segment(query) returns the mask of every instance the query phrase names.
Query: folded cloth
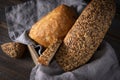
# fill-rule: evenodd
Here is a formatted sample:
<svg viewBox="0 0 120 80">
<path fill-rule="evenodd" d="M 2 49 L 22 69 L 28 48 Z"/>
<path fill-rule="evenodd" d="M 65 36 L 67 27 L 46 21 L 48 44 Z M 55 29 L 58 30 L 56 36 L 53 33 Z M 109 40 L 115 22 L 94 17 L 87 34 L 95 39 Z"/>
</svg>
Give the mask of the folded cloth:
<svg viewBox="0 0 120 80">
<path fill-rule="evenodd" d="M 64 72 L 59 66 L 56 62 L 55 60 L 52 62 L 50 66 L 46 66 L 38 65 L 33 68 L 31 72 L 30 79 L 31 80 L 119 80 L 120 78 L 120 69 L 119 64 L 114 51 L 112 47 L 106 42 L 103 42 L 100 46 L 98 50 L 95 53 L 91 60 L 86 64 L 72 71 L 68 72 Z"/>
</svg>

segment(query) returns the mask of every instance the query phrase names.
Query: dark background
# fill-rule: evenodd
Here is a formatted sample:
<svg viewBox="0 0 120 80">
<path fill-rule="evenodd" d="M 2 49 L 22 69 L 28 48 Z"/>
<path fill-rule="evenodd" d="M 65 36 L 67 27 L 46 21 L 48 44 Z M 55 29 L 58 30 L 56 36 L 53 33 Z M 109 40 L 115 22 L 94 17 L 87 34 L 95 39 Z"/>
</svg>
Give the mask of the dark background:
<svg viewBox="0 0 120 80">
<path fill-rule="evenodd" d="M 33 62 L 29 53 L 29 52 L 26 53 L 22 59 L 14 59 L 9 57 L 5 54 L 2 51 L 0 47 L 0 80 L 29 80 L 30 73 L 31 69 L 35 66 Z M 106 35 L 104 40 L 108 41 L 112 46 L 114 48 L 119 61 L 120 63 L 120 7 L 119 3 L 120 5 L 120 0 L 116 0 L 117 7 L 116 12 L 116 13 L 115 17 L 107 34 L 108 35 Z M 28 0 L 0 0 L 0 45 L 4 43 L 9 42 L 11 41 L 8 36 L 7 27 L 5 19 L 5 7 L 18 4 L 26 1 Z M 88 2 L 91 0 L 85 0 Z"/>
<path fill-rule="evenodd" d="M 33 62 L 29 53 L 30 52 L 26 52 L 26 55 L 25 53 L 22 59 L 14 59 L 9 57 L 5 54 L 2 52 L 1 47 L 0 49 L 0 80 L 29 80 L 30 74 L 31 71 L 34 66 L 35 66 Z M 9 42 L 11 41 L 8 36 L 7 25 L 5 19 L 5 7 L 14 5 L 25 2 L 26 1 L 28 0 L 0 0 L 0 45 L 4 43 Z"/>
</svg>

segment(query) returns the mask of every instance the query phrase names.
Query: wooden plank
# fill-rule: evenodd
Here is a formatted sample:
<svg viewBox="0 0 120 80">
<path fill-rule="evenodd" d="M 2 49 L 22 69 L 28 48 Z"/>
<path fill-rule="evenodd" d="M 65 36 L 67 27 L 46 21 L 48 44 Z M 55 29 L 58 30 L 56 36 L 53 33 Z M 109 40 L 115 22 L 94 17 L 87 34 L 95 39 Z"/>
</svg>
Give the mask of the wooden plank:
<svg viewBox="0 0 120 80">
<path fill-rule="evenodd" d="M 32 59 L 31 58 L 30 54 L 27 52 L 24 57 L 25 58 L 19 59 L 14 59 L 9 57 L 5 54 L 3 52 L 0 47 L 0 80 L 29 80 L 31 69 L 35 66 Z M 26 0 L 0 0 L 0 44 L 7 43 L 5 42 L 9 42 L 11 41 L 8 34 L 7 26 L 5 22 L 5 14 L 4 10 L 5 12 L 5 7 L 21 3 L 25 1 L 28 1 Z"/>
<path fill-rule="evenodd" d="M 36 66 L 37 65 L 39 64 L 38 59 L 39 56 L 32 45 L 28 45 L 29 50 L 32 58 Z"/>
</svg>

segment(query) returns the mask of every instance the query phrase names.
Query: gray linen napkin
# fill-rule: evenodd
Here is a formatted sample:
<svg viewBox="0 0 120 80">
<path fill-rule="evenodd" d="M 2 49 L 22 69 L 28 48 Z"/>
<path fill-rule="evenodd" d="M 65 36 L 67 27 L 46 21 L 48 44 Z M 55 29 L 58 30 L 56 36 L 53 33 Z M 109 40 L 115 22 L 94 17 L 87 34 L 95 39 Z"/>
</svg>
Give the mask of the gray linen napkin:
<svg viewBox="0 0 120 80">
<path fill-rule="evenodd" d="M 51 65 L 47 67 L 40 65 L 35 66 L 31 71 L 30 80 L 119 80 L 120 78 L 120 68 L 115 53 L 113 49 L 108 43 L 104 42 L 103 42 L 100 47 L 92 58 L 87 64 L 76 69 L 70 72 L 64 72 L 56 62 L 55 59 L 51 64 Z M 8 26 L 9 35 L 11 39 L 11 40 L 19 42 L 26 44 L 34 44 L 34 42 L 29 38 L 28 34 L 29 30 L 34 23 L 43 16 L 56 7 L 61 4 L 66 4 L 66 5 L 74 7 L 77 11 L 80 14 L 83 9 L 87 4 L 82 0 L 36 0 L 32 0 L 24 3 L 13 6 L 7 7 L 6 10 L 6 18 Z"/>
<path fill-rule="evenodd" d="M 85 65 L 78 68 L 72 71 L 68 72 L 63 72 L 63 71 L 56 62 L 55 59 L 51 64 L 51 65 L 47 67 L 40 65 L 35 66 L 32 71 L 31 73 L 30 80 L 120 80 L 120 69 L 119 64 L 114 51 L 112 47 L 106 42 L 103 42 L 99 48 L 95 53 L 91 60 L 86 64 Z"/>
</svg>

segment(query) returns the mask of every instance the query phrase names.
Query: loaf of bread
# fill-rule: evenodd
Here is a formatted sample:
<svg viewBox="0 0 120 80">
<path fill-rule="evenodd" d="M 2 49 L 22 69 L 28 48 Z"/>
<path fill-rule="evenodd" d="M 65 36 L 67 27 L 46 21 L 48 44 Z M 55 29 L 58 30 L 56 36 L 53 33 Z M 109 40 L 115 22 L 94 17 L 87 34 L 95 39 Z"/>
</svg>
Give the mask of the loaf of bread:
<svg viewBox="0 0 120 80">
<path fill-rule="evenodd" d="M 38 59 L 38 62 L 43 65 L 48 66 L 53 58 L 58 49 L 62 42 L 62 40 L 56 40 L 54 43 L 50 44 L 46 50 L 42 53 Z"/>
<path fill-rule="evenodd" d="M 37 42 L 39 44 L 45 47 L 47 47 L 57 39 L 63 39 L 69 30 L 73 25 L 77 18 L 77 13 L 73 10 L 74 9 L 65 5 L 62 5 L 58 6 L 58 7 L 54 9 L 49 13 L 45 16 L 32 26 L 32 27 L 29 33 L 30 38 Z"/>
<path fill-rule="evenodd" d="M 102 41 L 110 25 L 115 14 L 115 4 L 114 0 L 91 0 L 91 1 L 83 11 L 76 21 L 75 23 L 68 33 L 64 39 L 63 43 L 61 44 L 60 48 L 57 52 L 55 56 L 57 61 L 59 64 L 64 70 L 65 71 L 69 71 L 75 69 L 84 64 L 89 60 L 97 49 L 100 44 Z"/>
</svg>

